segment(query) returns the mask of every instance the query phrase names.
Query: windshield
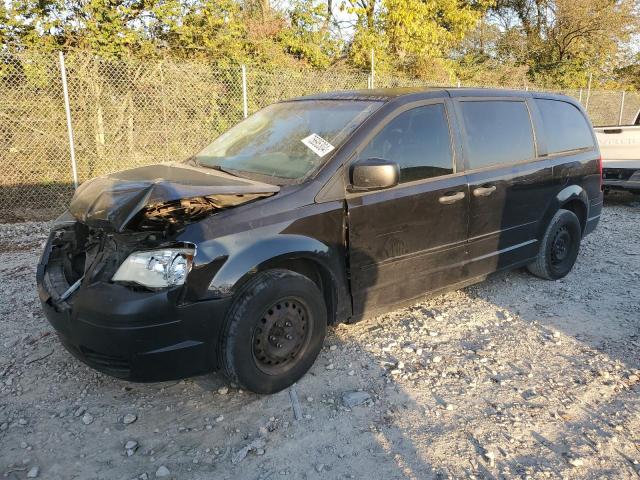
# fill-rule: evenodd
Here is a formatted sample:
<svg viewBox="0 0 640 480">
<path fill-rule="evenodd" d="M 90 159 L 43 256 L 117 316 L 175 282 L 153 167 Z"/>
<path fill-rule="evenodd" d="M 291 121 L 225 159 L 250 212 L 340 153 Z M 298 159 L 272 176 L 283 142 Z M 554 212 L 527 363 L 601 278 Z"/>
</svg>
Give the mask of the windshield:
<svg viewBox="0 0 640 480">
<path fill-rule="evenodd" d="M 254 174 L 273 183 L 290 183 L 297 180 L 303 180 L 315 171 L 329 158 L 329 154 L 347 138 L 359 124 L 379 106 L 380 102 L 345 100 L 310 100 L 285 102 L 271 105 L 244 120 L 220 136 L 194 157 L 195 161 L 202 166 L 216 168 L 236 174 Z"/>
</svg>

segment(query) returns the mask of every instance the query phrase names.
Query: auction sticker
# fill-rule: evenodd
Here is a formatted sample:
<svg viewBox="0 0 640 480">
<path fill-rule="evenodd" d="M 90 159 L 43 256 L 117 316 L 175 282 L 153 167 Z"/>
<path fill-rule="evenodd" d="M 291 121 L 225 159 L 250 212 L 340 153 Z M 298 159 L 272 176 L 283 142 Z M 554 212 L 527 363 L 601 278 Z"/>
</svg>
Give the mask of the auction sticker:
<svg viewBox="0 0 640 480">
<path fill-rule="evenodd" d="M 328 142 L 320 136 L 314 133 L 306 137 L 301 140 L 305 145 L 320 157 L 322 157 L 333 150 L 335 147 Z"/>
</svg>

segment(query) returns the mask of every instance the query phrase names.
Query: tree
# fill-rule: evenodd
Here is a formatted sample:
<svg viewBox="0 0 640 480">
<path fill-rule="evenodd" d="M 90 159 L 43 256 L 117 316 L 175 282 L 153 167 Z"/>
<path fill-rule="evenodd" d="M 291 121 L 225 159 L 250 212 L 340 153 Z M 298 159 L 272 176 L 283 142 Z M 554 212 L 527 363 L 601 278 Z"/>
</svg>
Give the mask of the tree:
<svg viewBox="0 0 640 480">
<path fill-rule="evenodd" d="M 505 32 L 499 46 L 500 55 L 511 56 L 516 63 L 528 65 L 530 78 L 534 81 L 564 86 L 583 86 L 590 72 L 599 71 L 606 75 L 611 74 L 617 65 L 620 52 L 640 26 L 638 14 L 639 5 L 637 0 L 499 0 L 493 9 L 503 24 Z M 526 45 L 525 49 L 516 48 L 521 43 Z"/>
<path fill-rule="evenodd" d="M 467 32 L 473 29 L 489 5 L 483 0 L 473 3 L 456 0 L 347 0 L 346 10 L 353 13 L 357 18 L 355 25 L 356 31 L 350 51 L 350 56 L 355 64 L 362 67 L 369 54 L 367 48 L 375 48 L 377 64 L 383 70 L 400 70 L 418 77 L 444 79 L 452 77 L 454 69 L 450 52 L 461 43 Z"/>
<path fill-rule="evenodd" d="M 289 13 L 289 25 L 280 32 L 278 39 L 287 54 L 293 55 L 297 59 L 302 60 L 317 68 L 326 68 L 339 55 L 341 48 L 340 42 L 332 36 L 328 26 L 330 15 L 328 11 L 329 5 L 322 3 L 317 3 L 313 0 L 295 0 Z"/>
</svg>

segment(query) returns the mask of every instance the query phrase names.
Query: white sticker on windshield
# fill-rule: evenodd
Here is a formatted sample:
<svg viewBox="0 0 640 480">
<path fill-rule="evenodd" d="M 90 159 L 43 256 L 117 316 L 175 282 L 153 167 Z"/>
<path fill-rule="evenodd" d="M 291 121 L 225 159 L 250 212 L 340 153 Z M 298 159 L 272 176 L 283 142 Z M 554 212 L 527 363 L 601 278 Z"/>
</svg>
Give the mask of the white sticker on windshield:
<svg viewBox="0 0 640 480">
<path fill-rule="evenodd" d="M 328 142 L 320 136 L 314 133 L 306 137 L 301 140 L 305 145 L 320 157 L 322 157 L 333 150 L 335 147 Z"/>
</svg>

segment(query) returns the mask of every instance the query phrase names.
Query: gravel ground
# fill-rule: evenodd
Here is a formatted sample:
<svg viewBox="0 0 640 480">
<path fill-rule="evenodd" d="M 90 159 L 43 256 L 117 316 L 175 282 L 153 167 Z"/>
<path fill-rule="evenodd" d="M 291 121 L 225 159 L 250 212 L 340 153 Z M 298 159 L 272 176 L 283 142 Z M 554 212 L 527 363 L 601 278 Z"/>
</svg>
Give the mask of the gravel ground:
<svg viewBox="0 0 640 480">
<path fill-rule="evenodd" d="M 324 349 L 310 372 L 294 388 L 301 418 L 296 419 L 290 390 L 266 397 L 239 391 L 217 374 L 168 383 L 134 384 L 106 377 L 77 362 L 62 348 L 41 313 L 34 286 L 35 266 L 48 227 L 46 223 L 0 225 L 0 314 L 2 329 L 0 348 L 0 473 L 9 478 L 113 479 L 144 478 L 236 479 L 315 478 L 635 478 L 640 475 L 640 354 L 640 205 L 623 196 L 607 205 L 599 229 L 585 240 L 574 272 L 559 282 L 542 281 L 521 271 L 498 275 L 479 285 L 428 300 L 357 324 L 331 329 Z"/>
</svg>

